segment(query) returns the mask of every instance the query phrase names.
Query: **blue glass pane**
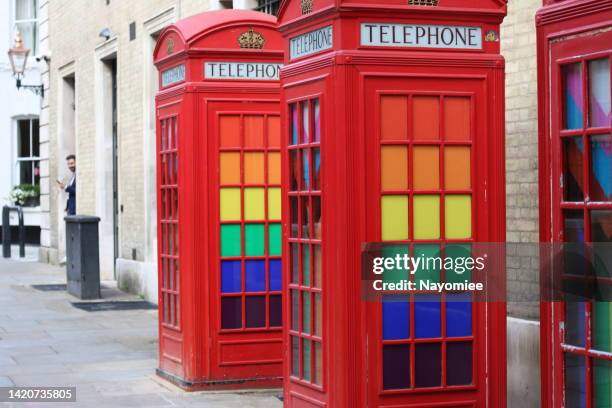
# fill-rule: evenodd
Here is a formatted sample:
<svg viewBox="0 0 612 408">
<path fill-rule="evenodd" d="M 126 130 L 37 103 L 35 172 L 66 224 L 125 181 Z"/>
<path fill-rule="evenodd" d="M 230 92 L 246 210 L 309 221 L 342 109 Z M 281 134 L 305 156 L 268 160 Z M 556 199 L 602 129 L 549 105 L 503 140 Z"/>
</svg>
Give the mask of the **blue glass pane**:
<svg viewBox="0 0 612 408">
<path fill-rule="evenodd" d="M 246 260 L 246 292 L 261 292 L 265 291 L 265 261 L 261 260 Z"/>
<path fill-rule="evenodd" d="M 298 129 L 299 131 L 298 122 L 298 112 L 297 108 L 295 104 L 294 104 L 290 106 L 291 114 L 291 145 L 296 145 L 298 142 Z"/>
<path fill-rule="evenodd" d="M 565 343 L 576 346 L 583 347 L 585 346 L 585 328 L 586 306 L 585 302 L 569 301 L 565 303 Z"/>
<path fill-rule="evenodd" d="M 471 296 L 468 294 L 448 294 L 446 300 L 446 333 L 447 337 L 461 337 L 470 336 L 472 333 L 472 309 Z"/>
<path fill-rule="evenodd" d="M 269 291 L 281 291 L 282 287 L 282 265 L 281 260 L 277 259 L 271 259 L 269 265 L 269 280 L 270 278 L 269 287 Z"/>
<path fill-rule="evenodd" d="M 409 338 L 410 324 L 410 320 L 409 303 L 407 298 L 403 296 L 385 296 L 383 299 L 383 340 L 404 339 Z"/>
<path fill-rule="evenodd" d="M 221 264 L 222 276 L 221 289 L 222 293 L 235 293 L 241 291 L 241 261 L 222 261 Z"/>
<path fill-rule="evenodd" d="M 436 338 L 441 337 L 441 310 L 440 295 L 415 295 L 415 332 L 416 338 Z"/>
</svg>

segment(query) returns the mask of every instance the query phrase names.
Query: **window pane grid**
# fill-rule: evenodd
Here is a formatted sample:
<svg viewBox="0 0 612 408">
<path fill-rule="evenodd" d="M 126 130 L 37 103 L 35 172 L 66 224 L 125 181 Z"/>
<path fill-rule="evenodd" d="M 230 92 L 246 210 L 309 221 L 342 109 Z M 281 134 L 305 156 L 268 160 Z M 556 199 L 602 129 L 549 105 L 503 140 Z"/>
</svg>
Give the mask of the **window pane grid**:
<svg viewBox="0 0 612 408">
<path fill-rule="evenodd" d="M 281 274 L 280 137 L 280 121 L 278 115 L 260 114 L 242 114 L 238 115 L 222 115 L 219 120 L 219 157 L 220 259 L 221 330 L 239 332 L 269 330 L 278 330 L 282 327 Z"/>
<path fill-rule="evenodd" d="M 381 240 L 387 243 L 385 256 L 408 252 L 413 256 L 424 254 L 437 257 L 456 256 L 458 249 L 463 255 L 472 253 L 470 243 L 474 241 L 473 200 L 474 173 L 471 168 L 473 145 L 472 101 L 470 95 L 413 94 L 394 95 L 381 95 L 380 106 L 380 183 Z M 473 352 L 475 307 L 470 296 L 462 294 L 435 294 L 423 291 L 417 291 L 410 295 L 384 294 L 381 311 L 382 318 L 381 359 L 383 367 L 382 393 L 412 392 L 423 389 L 456 389 L 462 387 L 473 387 L 476 356 Z M 427 280 L 451 282 L 470 277 L 440 268 L 436 273 L 425 275 L 420 271 L 410 275 L 401 271 L 386 271 L 387 281 L 406 279 L 412 281 Z"/>
<path fill-rule="evenodd" d="M 565 242 L 611 242 L 612 238 L 602 227 L 612 222 L 612 149 L 612 128 L 610 108 L 610 56 L 604 58 L 586 59 L 576 63 L 561 66 L 564 87 L 562 104 L 564 115 L 563 129 L 559 133 L 563 148 L 562 164 L 563 168 L 562 200 L 557 206 L 562 212 L 565 229 L 563 237 Z M 601 403 L 609 402 L 609 383 L 603 394 L 600 382 L 602 376 L 610 376 L 610 372 L 598 374 L 594 368 L 612 359 L 612 340 L 610 336 L 610 304 L 603 302 L 565 303 L 561 320 L 564 324 L 564 342 L 560 345 L 564 355 L 564 381 L 566 404 L 589 407 L 599 407 Z M 611 283 L 609 278 L 597 276 L 588 276 L 589 282 L 598 281 L 602 284 Z"/>
<path fill-rule="evenodd" d="M 161 295 L 162 325 L 180 331 L 180 278 L 179 229 L 179 208 L 178 185 L 179 181 L 178 164 L 178 117 L 174 116 L 161 120 L 161 131 L 159 143 L 160 159 L 160 229 L 161 233 L 160 254 L 160 266 L 162 276 L 160 286 Z"/>
<path fill-rule="evenodd" d="M 323 301 L 322 281 L 321 178 L 321 157 L 320 142 L 321 136 L 320 107 L 318 98 L 290 104 L 291 125 L 289 138 L 290 190 L 289 195 L 291 232 L 289 242 L 291 248 L 290 277 L 289 287 L 291 295 L 290 303 L 292 320 L 289 331 L 292 347 L 292 380 L 321 390 L 323 386 L 323 321 L 322 317 Z"/>
</svg>

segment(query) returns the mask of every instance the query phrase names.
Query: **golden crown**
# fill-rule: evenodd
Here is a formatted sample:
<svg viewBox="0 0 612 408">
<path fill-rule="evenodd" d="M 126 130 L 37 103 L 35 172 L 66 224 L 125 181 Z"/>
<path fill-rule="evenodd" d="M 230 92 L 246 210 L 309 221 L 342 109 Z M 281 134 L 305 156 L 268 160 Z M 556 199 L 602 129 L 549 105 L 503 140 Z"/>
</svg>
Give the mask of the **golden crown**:
<svg viewBox="0 0 612 408">
<path fill-rule="evenodd" d="M 301 8 L 302 14 L 308 14 L 312 12 L 313 10 L 314 0 L 301 0 Z"/>
<path fill-rule="evenodd" d="M 437 6 L 438 4 L 438 0 L 409 0 L 409 5 L 426 6 Z"/>
<path fill-rule="evenodd" d="M 250 28 L 249 31 L 242 33 L 238 38 L 238 42 L 241 48 L 252 49 L 262 49 L 265 43 L 265 38 L 261 33 L 257 32 L 252 28 Z"/>
</svg>

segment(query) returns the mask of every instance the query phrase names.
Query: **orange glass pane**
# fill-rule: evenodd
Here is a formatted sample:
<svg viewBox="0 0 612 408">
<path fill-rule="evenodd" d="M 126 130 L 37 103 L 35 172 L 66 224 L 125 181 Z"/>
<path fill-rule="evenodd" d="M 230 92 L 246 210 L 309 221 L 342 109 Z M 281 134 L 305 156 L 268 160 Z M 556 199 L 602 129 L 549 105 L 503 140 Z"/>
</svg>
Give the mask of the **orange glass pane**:
<svg viewBox="0 0 612 408">
<path fill-rule="evenodd" d="M 220 155 L 220 182 L 222 185 L 235 184 L 240 184 L 240 154 L 236 152 L 221 152 Z"/>
<path fill-rule="evenodd" d="M 264 147 L 264 116 L 255 116 L 251 115 L 244 117 L 245 137 L 245 147 Z"/>
<path fill-rule="evenodd" d="M 470 97 L 444 97 L 444 110 L 445 136 L 446 140 L 457 141 L 466 141 L 471 140 L 471 122 L 470 101 Z"/>
<path fill-rule="evenodd" d="M 240 116 L 219 116 L 219 125 L 220 147 L 225 148 L 240 147 Z"/>
<path fill-rule="evenodd" d="M 276 116 L 268 116 L 268 147 L 280 147 L 280 117 Z"/>
<path fill-rule="evenodd" d="M 245 184 L 264 184 L 264 153 L 256 152 L 244 153 L 244 163 L 245 167 L 244 176 L 244 180 Z"/>
<path fill-rule="evenodd" d="M 404 140 L 408 138 L 407 111 L 407 97 L 403 96 L 382 96 L 380 109 L 381 119 L 381 140 Z"/>
<path fill-rule="evenodd" d="M 407 146 L 381 146 L 381 187 L 383 191 L 398 190 L 406 190 L 408 187 L 408 180 L 407 175 L 408 171 L 407 166 Z"/>
<path fill-rule="evenodd" d="M 471 166 L 470 147 L 464 146 L 447 146 L 444 151 L 445 179 L 445 188 L 449 190 L 465 190 L 470 189 L 471 185 L 470 177 L 471 173 L 470 170 Z"/>
<path fill-rule="evenodd" d="M 439 189 L 439 147 L 435 146 L 415 146 L 413 154 L 413 182 L 415 190 L 435 190 Z"/>
<path fill-rule="evenodd" d="M 280 153 L 276 152 L 269 152 L 268 155 L 268 184 L 281 184 L 281 170 Z"/>
<path fill-rule="evenodd" d="M 439 140 L 439 98 L 430 96 L 413 96 L 413 136 L 415 140 Z"/>
</svg>

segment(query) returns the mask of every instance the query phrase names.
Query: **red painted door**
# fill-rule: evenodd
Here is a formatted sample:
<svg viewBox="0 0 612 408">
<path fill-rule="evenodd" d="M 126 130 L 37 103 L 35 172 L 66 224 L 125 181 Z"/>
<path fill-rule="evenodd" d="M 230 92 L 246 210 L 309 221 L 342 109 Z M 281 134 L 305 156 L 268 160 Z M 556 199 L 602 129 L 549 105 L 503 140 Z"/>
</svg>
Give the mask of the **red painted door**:
<svg viewBox="0 0 612 408">
<path fill-rule="evenodd" d="M 241 378 L 248 377 L 276 379 L 282 363 L 282 334 L 281 197 L 280 120 L 277 101 L 245 103 L 241 102 L 209 102 L 207 115 L 212 146 L 209 150 L 209 165 L 216 170 L 213 180 L 208 180 L 211 206 L 209 214 L 215 217 L 213 236 L 220 237 L 211 241 L 210 283 L 211 311 L 208 317 L 213 320 L 211 337 L 215 350 L 211 351 L 210 369 L 213 378 Z"/>
<path fill-rule="evenodd" d="M 612 55 L 612 32 L 605 31 L 596 34 L 563 39 L 551 45 L 551 110 L 552 242 L 612 242 L 612 133 L 610 63 Z M 550 309 L 552 316 L 552 326 L 547 334 L 553 350 L 553 407 L 606 408 L 612 407 L 612 302 L 582 300 L 562 303 L 554 303 Z M 606 274 L 594 278 L 610 285 L 610 271 Z M 580 275 L 585 271 L 567 271 Z"/>
<path fill-rule="evenodd" d="M 365 100 L 370 102 L 366 119 L 366 151 L 372 152 L 366 162 L 368 179 L 366 184 L 367 210 L 371 220 L 367 225 L 368 242 L 386 242 L 384 257 L 403 254 L 450 257 L 471 255 L 473 243 L 499 240 L 488 220 L 491 212 L 497 212 L 486 201 L 489 161 L 495 158 L 490 153 L 488 128 L 490 115 L 485 78 L 476 76 L 459 80 L 440 75 L 436 77 L 366 79 Z M 495 337 L 495 329 L 488 320 L 487 303 L 473 302 L 470 293 L 444 294 L 420 292 L 409 295 L 384 295 L 381 302 L 367 303 L 367 349 L 369 406 L 444 407 L 485 407 L 491 396 L 486 383 L 495 381 L 489 370 L 496 366 L 496 359 L 486 351 Z M 400 273 L 386 279 L 430 280 L 436 282 L 462 282 L 472 276 L 449 270 L 418 272 L 411 277 Z"/>
</svg>

